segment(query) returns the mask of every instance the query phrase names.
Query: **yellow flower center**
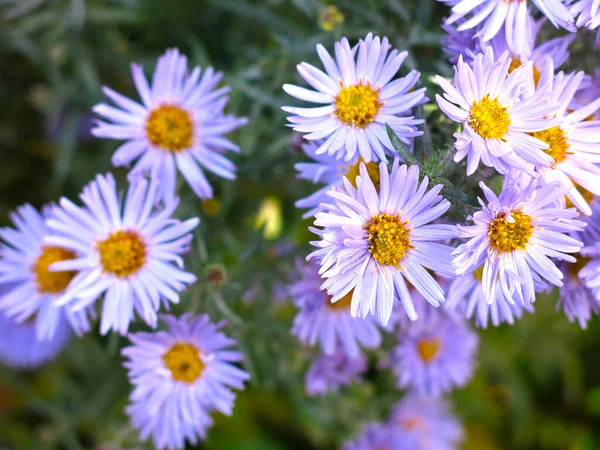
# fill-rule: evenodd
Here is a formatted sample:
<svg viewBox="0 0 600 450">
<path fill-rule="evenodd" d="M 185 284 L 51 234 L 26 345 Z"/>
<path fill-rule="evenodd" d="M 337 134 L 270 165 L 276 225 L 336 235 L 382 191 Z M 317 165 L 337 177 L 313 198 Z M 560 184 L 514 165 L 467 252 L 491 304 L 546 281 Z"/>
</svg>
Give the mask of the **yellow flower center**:
<svg viewBox="0 0 600 450">
<path fill-rule="evenodd" d="M 508 70 L 509 74 L 513 72 L 516 69 L 522 66 L 523 62 L 519 59 L 517 58 L 513 58 L 510 65 Z M 541 74 L 537 67 L 533 64 L 533 75 L 534 83 L 535 87 L 537 87 L 539 83 L 540 77 L 541 79 Z"/>
<path fill-rule="evenodd" d="M 512 223 L 507 221 L 505 213 L 501 213 L 490 223 L 488 233 L 490 246 L 500 253 L 506 252 L 507 253 L 519 249 L 524 250 L 533 233 L 532 217 L 519 211 L 512 211 L 511 215 L 513 219 Z"/>
<path fill-rule="evenodd" d="M 473 272 L 473 275 L 475 279 L 481 282 L 483 277 L 483 275 L 484 265 L 482 265 Z"/>
<path fill-rule="evenodd" d="M 491 100 L 487 93 L 481 101 L 474 101 L 468 122 L 475 132 L 484 139 L 501 139 L 507 134 L 511 121 L 507 108 L 503 107 L 499 102 L 497 98 Z"/>
<path fill-rule="evenodd" d="M 190 344 L 178 342 L 169 349 L 162 357 L 165 364 L 170 371 L 175 380 L 190 383 L 194 382 L 201 374 L 205 366 L 204 362 L 200 359 L 200 352 L 197 348 Z"/>
<path fill-rule="evenodd" d="M 381 213 L 371 218 L 365 225 L 365 230 L 368 234 L 368 239 L 370 243 L 369 250 L 378 263 L 384 265 L 390 265 L 399 268 L 400 261 L 405 257 L 407 250 L 411 247 L 409 235 L 409 231 L 406 226 L 409 221 L 402 221 L 399 214 L 394 215 L 385 213 Z"/>
<path fill-rule="evenodd" d="M 38 292 L 43 293 L 61 293 L 68 285 L 77 272 L 73 271 L 61 271 L 59 272 L 49 271 L 49 266 L 56 262 L 75 259 L 77 255 L 70 250 L 61 247 L 51 246 L 43 246 L 41 255 L 37 259 L 32 268 L 32 270 L 36 277 L 35 281 L 38 288 Z"/>
<path fill-rule="evenodd" d="M 438 339 L 423 339 L 418 342 L 417 347 L 420 356 L 424 362 L 428 363 L 437 355 L 441 345 L 441 341 Z"/>
<path fill-rule="evenodd" d="M 379 190 L 380 183 L 380 179 L 379 164 L 372 162 L 368 162 L 370 163 L 365 163 L 368 174 L 376 189 Z M 364 162 L 363 158 L 359 158 L 356 164 L 349 167 L 345 175 L 346 177 L 355 188 L 357 188 L 356 177 L 360 175 L 359 171 L 360 167 L 360 164 Z"/>
<path fill-rule="evenodd" d="M 331 296 L 327 296 L 326 302 L 326 306 L 331 309 L 336 310 L 346 310 L 350 308 L 353 294 L 353 290 L 352 290 L 340 299 L 334 303 L 331 302 Z"/>
<path fill-rule="evenodd" d="M 577 278 L 579 273 L 591 260 L 591 258 L 583 256 L 581 254 L 577 254 L 572 256 L 576 257 L 576 261 L 577 262 L 568 264 L 567 269 L 568 267 L 569 272 L 573 277 Z"/>
<path fill-rule="evenodd" d="M 594 194 L 588 191 L 579 185 L 577 183 L 573 182 L 574 185 L 577 190 L 582 196 L 585 202 L 589 204 L 593 199 L 594 198 Z M 566 207 L 569 208 L 575 207 L 575 206 L 570 199 L 566 195 L 565 197 L 566 203 Z"/>
<path fill-rule="evenodd" d="M 191 147 L 194 134 L 193 123 L 188 112 L 180 107 L 169 105 L 165 105 L 157 108 L 152 111 L 149 116 L 146 123 L 146 129 L 148 138 L 153 145 L 175 152 L 181 151 Z"/>
<path fill-rule="evenodd" d="M 548 144 L 550 148 L 543 151 L 554 159 L 557 164 L 565 160 L 567 155 L 570 154 L 569 150 L 569 144 L 565 133 L 558 125 L 542 131 L 528 133 L 533 137 L 538 139 Z"/>
<path fill-rule="evenodd" d="M 363 128 L 372 122 L 379 109 L 383 104 L 379 102 L 378 95 L 379 91 L 374 89 L 368 84 L 363 84 L 362 83 L 342 88 L 335 100 L 336 110 L 334 114 L 343 122 L 349 126 L 356 126 Z"/>
<path fill-rule="evenodd" d="M 106 239 L 97 243 L 96 247 L 100 255 L 100 261 L 105 272 L 111 273 L 120 278 L 129 276 L 133 274 L 143 267 L 146 259 L 147 249 L 146 245 L 140 236 L 134 231 L 128 231 L 120 230 L 113 233 Z"/>
</svg>

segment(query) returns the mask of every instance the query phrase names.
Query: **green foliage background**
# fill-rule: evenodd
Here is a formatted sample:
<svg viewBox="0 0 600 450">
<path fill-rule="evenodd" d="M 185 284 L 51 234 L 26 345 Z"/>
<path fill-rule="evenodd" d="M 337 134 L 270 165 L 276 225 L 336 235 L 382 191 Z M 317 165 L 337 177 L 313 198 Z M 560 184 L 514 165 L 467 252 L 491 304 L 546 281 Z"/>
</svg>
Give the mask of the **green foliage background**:
<svg viewBox="0 0 600 450">
<path fill-rule="evenodd" d="M 300 348 L 288 332 L 294 312 L 289 302 L 273 306 L 273 287 L 289 277 L 295 256 L 307 255 L 309 234 L 293 202 L 311 191 L 312 186 L 296 180 L 292 164 L 302 158 L 280 107 L 293 101 L 280 90 L 284 82 L 300 82 L 294 66 L 301 61 L 316 62 L 315 44 L 322 42 L 329 48 L 344 35 L 353 42 L 370 31 L 389 37 L 394 45 L 411 53 L 402 70 L 419 69 L 431 99 L 437 90 L 432 75 L 453 73 L 440 49 L 441 23 L 447 8 L 433 0 L 342 0 L 334 3 L 344 15 L 344 24 L 325 32 L 318 23 L 324 0 L 0 0 L 0 223 L 8 224 L 7 212 L 26 201 L 38 206 L 64 195 L 73 198 L 96 173 L 111 170 L 124 183 L 126 170 L 110 168 L 110 157 L 118 143 L 90 137 L 90 107 L 103 99 L 100 88 L 103 84 L 136 98 L 129 72 L 130 61 L 143 63 L 149 75 L 157 58 L 167 47 L 179 47 L 194 65 L 211 65 L 225 72 L 225 83 L 233 86 L 228 112 L 249 117 L 249 124 L 231 136 L 244 151 L 234 158 L 240 172 L 235 184 L 213 178 L 219 204 L 201 204 L 186 186 L 181 186 L 182 205 L 177 213 L 182 217 L 198 215 L 202 218 L 187 265 L 201 280 L 184 294 L 178 311 L 209 312 L 213 319 L 229 318 L 227 333 L 237 338 L 247 358 L 245 367 L 253 376 L 247 390 L 239 395 L 233 418 L 219 417 L 206 442 L 197 447 L 215 450 L 333 449 L 360 432 L 365 423 L 386 417 L 392 403 L 400 398 L 389 373 L 375 370 L 383 349 L 370 355 L 372 363 L 366 382 L 334 395 L 310 400 L 304 393 L 304 373 L 314 351 Z M 456 409 L 468 431 L 464 449 L 600 449 L 600 326 L 596 319 L 585 332 L 554 310 L 555 294 L 538 300 L 535 313 L 510 326 L 480 332 L 479 368 L 469 387 L 452 395 Z M 96 329 L 81 339 L 74 339 L 58 360 L 30 373 L 0 367 L 0 445 L 14 450 L 87 449 L 140 446 L 123 412 L 130 389 L 118 350 L 128 341 L 113 334 L 101 338 Z M 266 197 L 280 206 L 282 229 L 277 239 L 266 239 L 254 225 L 259 206 Z M 424 108 L 433 145 L 443 149 L 451 140 L 452 127 L 431 103 Z M 569 67 L 590 70 L 599 59 L 588 44 L 589 36 L 580 36 L 573 46 Z M 228 279 L 220 286 L 213 286 L 206 277 L 206 266 L 217 263 L 225 268 Z"/>
</svg>

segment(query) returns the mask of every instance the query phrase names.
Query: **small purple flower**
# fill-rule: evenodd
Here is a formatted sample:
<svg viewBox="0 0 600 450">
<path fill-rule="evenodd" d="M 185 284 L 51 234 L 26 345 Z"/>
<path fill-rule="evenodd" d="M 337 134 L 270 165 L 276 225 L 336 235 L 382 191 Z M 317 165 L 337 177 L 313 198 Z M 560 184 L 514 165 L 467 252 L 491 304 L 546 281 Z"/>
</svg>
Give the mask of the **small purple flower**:
<svg viewBox="0 0 600 450">
<path fill-rule="evenodd" d="M 134 82 L 143 104 L 129 99 L 107 87 L 103 88 L 104 93 L 117 107 L 102 103 L 95 106 L 93 111 L 107 121 L 99 120 L 92 132 L 96 137 L 127 141 L 114 152 L 112 160 L 113 166 L 125 166 L 138 159 L 129 175 L 130 182 L 148 174 L 160 184 L 159 199 L 172 200 L 175 195 L 177 169 L 182 174 L 196 195 L 204 199 L 211 198 L 214 192 L 201 167 L 221 177 L 231 180 L 235 178 L 235 165 L 222 155 L 226 151 L 240 152 L 239 147 L 222 136 L 227 133 L 245 124 L 248 120 L 224 114 L 224 109 L 228 101 L 229 86 L 214 90 L 224 76 L 209 66 L 204 71 L 198 66 L 188 73 L 187 58 L 173 48 L 160 57 L 150 87 L 140 65 L 132 64 L 131 69 Z"/>
<path fill-rule="evenodd" d="M 600 48 L 600 0 L 579 0 L 572 3 L 570 7 L 570 11 L 573 16 L 577 18 L 576 23 L 576 27 L 585 27 L 591 30 L 598 28 L 598 31 L 596 39 L 596 45 Z"/>
<path fill-rule="evenodd" d="M 518 300 L 523 304 L 532 303 L 535 299 L 535 284 L 545 281 L 557 286 L 562 286 L 563 275 L 551 258 L 575 263 L 575 258 L 568 253 L 579 253 L 582 243 L 566 234 L 581 229 L 586 225 L 573 219 L 579 215 L 574 209 L 565 209 L 557 205 L 569 189 L 555 182 L 541 187 L 531 180 L 528 185 L 507 185 L 498 196 L 482 182 L 480 186 L 483 190 L 487 204 L 479 198 L 482 209 L 468 218 L 475 223 L 470 226 L 457 226 L 458 236 L 469 240 L 455 250 L 454 264 L 458 275 L 463 275 L 483 266 L 482 283 L 486 303 L 492 303 L 499 294 L 510 304 Z"/>
<path fill-rule="evenodd" d="M 299 74 L 314 90 L 288 84 L 282 87 L 288 94 L 302 100 L 323 105 L 318 107 L 283 107 L 284 111 L 295 114 L 288 118 L 294 130 L 304 133 L 307 140 L 322 140 L 315 154 L 328 154 L 347 161 L 353 161 L 360 155 L 365 162 L 382 160 L 387 161 L 386 152 L 390 155 L 396 154 L 384 127 L 387 123 L 404 143 L 410 146 L 411 138 L 422 134 L 415 126 L 424 122 L 410 115 L 413 107 L 427 101 L 424 88 L 413 90 L 420 77 L 419 72 L 413 70 L 404 77 L 393 80 L 408 54 L 394 49 L 390 52 L 391 46 L 387 38 L 380 38 L 369 34 L 352 49 L 346 37 L 335 44 L 335 61 L 321 44 L 317 45 L 317 52 L 325 68 L 325 72 L 305 62 L 297 66 Z"/>
<path fill-rule="evenodd" d="M 389 422 L 389 426 L 399 428 L 409 441 L 417 441 L 412 450 L 452 450 L 457 449 L 464 436 L 463 428 L 460 422 L 451 412 L 447 401 L 437 397 L 425 397 L 409 393 L 393 408 Z"/>
<path fill-rule="evenodd" d="M 373 313 L 384 326 L 388 323 L 395 299 L 399 299 L 411 321 L 418 318 L 405 279 L 432 304 L 436 306 L 444 302 L 444 292 L 426 268 L 444 275 L 453 275 L 449 246 L 434 242 L 449 239 L 455 236 L 454 226 L 429 224 L 449 210 L 450 203 L 439 194 L 443 185 L 438 185 L 428 190 L 429 179 L 425 176 L 419 183 L 419 168 L 415 164 L 409 168 L 396 159 L 390 173 L 384 162 L 379 165 L 379 192 L 375 187 L 363 162 L 360 167 L 360 176 L 356 178 L 356 189 L 348 179 L 344 179 L 344 188 L 333 189 L 328 192 L 331 203 L 322 205 L 323 211 L 317 213 L 315 223 L 324 229 L 310 229 L 322 239 L 311 244 L 319 248 L 308 257 L 318 259 L 321 267 L 319 273 L 325 280 L 321 287 L 327 290 L 334 303 L 340 300 L 353 291 L 350 311 L 353 317 L 366 317 Z"/>
<path fill-rule="evenodd" d="M 318 273 L 319 266 L 314 263 L 303 263 L 296 266 L 301 278 L 289 287 L 289 292 L 299 310 L 295 318 L 292 333 L 305 345 L 315 346 L 318 342 L 325 354 L 346 353 L 350 359 L 358 358 L 360 354 L 360 346 L 367 348 L 375 348 L 379 346 L 381 341 L 381 336 L 374 319 L 370 317 L 363 319 L 351 317 L 350 306 L 352 298 L 352 291 L 333 304 L 329 295 L 319 288 L 323 281 Z"/>
<path fill-rule="evenodd" d="M 597 302 L 600 302 L 600 241 L 597 241 L 595 245 L 589 246 L 582 249 L 582 255 L 589 259 L 589 260 L 579 273 L 579 278 L 582 279 L 585 285 L 591 292 Z"/>
<path fill-rule="evenodd" d="M 456 152 L 454 160 L 458 162 L 467 157 L 467 175 L 474 174 L 480 162 L 489 167 L 494 167 L 499 173 L 506 174 L 511 167 L 520 170 L 528 170 L 528 165 L 550 166 L 554 159 L 543 151 L 549 148 L 548 144 L 531 136 L 530 133 L 545 130 L 559 123 L 558 119 L 539 119 L 542 114 L 554 112 L 556 105 L 549 103 L 550 91 L 539 89 L 523 100 L 522 93 L 531 87 L 532 62 L 510 71 L 511 61 L 506 52 L 495 60 L 493 50 L 489 46 L 483 54 L 478 54 L 471 65 L 464 63 L 461 56 L 455 70 L 454 85 L 438 75 L 435 79 L 444 91 L 443 96 L 435 95 L 440 108 L 450 119 L 463 125 L 463 130 L 454 135 L 457 139 L 455 144 Z"/>
<path fill-rule="evenodd" d="M 468 326 L 465 321 L 448 315 L 444 310 L 437 310 L 423 300 L 422 302 L 429 312 L 417 321 L 399 329 L 397 335 L 399 343 L 382 366 L 392 369 L 397 378 L 397 386 L 402 389 L 407 388 L 420 395 L 427 396 L 438 396 L 456 387 L 463 387 L 471 378 L 473 374 L 478 343 L 478 337 Z"/>
<path fill-rule="evenodd" d="M 242 390 L 250 375 L 233 364 L 243 360 L 243 354 L 230 348 L 236 342 L 220 331 L 224 323 L 213 324 L 207 315 L 194 316 L 186 314 L 178 318 L 168 315 L 160 316 L 169 328 L 165 331 L 132 333 L 128 336 L 133 345 L 123 349 L 122 353 L 128 360 L 123 364 L 128 370 L 128 376 L 134 388 L 126 411 L 135 427 L 140 431 L 140 439 L 145 440 L 152 436 L 154 446 L 159 449 L 184 449 L 186 440 L 193 445 L 206 436 L 206 429 L 213 425 L 212 413 L 218 411 L 227 415 L 231 415 L 236 394 L 231 389 Z"/>
<path fill-rule="evenodd" d="M 346 443 L 342 446 L 342 450 L 416 450 L 416 439 L 408 437 L 398 429 L 392 426 L 374 423 L 369 425 L 357 439 Z"/>
<path fill-rule="evenodd" d="M 346 386 L 362 380 L 362 375 L 367 369 L 367 359 L 361 352 L 355 358 L 350 358 L 338 344 L 338 350 L 330 355 L 323 353 L 313 362 L 306 374 L 306 392 L 312 396 L 319 396 L 331 392 L 337 392 L 340 387 Z"/>
</svg>

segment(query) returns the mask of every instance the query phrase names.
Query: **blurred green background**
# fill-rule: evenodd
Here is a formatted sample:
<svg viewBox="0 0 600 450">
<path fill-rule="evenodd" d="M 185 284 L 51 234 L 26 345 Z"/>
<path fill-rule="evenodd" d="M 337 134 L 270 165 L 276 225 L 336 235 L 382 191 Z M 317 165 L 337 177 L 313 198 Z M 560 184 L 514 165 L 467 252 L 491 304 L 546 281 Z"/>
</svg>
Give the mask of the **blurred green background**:
<svg viewBox="0 0 600 450">
<path fill-rule="evenodd" d="M 445 6 L 433 0 L 350 0 L 331 2 L 307 0 L 0 0 L 0 225 L 8 224 L 8 211 L 27 201 L 38 207 L 63 195 L 73 198 L 96 173 L 112 170 L 123 183 L 126 169 L 111 170 L 110 157 L 118 143 L 90 137 L 91 106 L 102 100 L 101 86 L 105 84 L 137 99 L 129 72 L 130 61 L 143 63 L 149 76 L 157 58 L 167 47 L 178 47 L 194 65 L 211 65 L 225 72 L 225 83 L 233 86 L 228 112 L 249 117 L 249 124 L 230 137 L 242 147 L 242 154 L 233 157 L 240 170 L 236 183 L 214 179 L 217 199 L 203 204 L 184 186 L 179 216 L 202 218 L 186 267 L 199 275 L 199 282 L 185 293 L 178 311 L 209 312 L 213 319 L 229 318 L 227 333 L 236 338 L 247 357 L 246 368 L 253 376 L 247 390 L 239 395 L 232 418 L 218 416 L 207 441 L 196 447 L 217 450 L 336 449 L 371 421 L 385 418 L 391 405 L 401 397 L 390 374 L 375 369 L 385 350 L 371 353 L 367 381 L 336 394 L 311 400 L 304 393 L 304 373 L 315 351 L 301 348 L 288 332 L 295 311 L 289 302 L 274 302 L 283 280 L 289 279 L 295 257 L 308 254 L 309 231 L 292 204 L 314 188 L 295 179 L 293 163 L 302 159 L 297 139 L 287 127 L 280 106 L 294 102 L 280 89 L 283 82 L 300 82 L 294 66 L 301 61 L 316 62 L 315 45 L 320 41 L 329 48 L 344 35 L 353 42 L 371 32 L 389 37 L 394 46 L 412 53 L 401 70 L 419 69 L 431 99 L 437 91 L 430 78 L 436 73 L 452 74 L 440 47 Z M 452 396 L 456 411 L 468 429 L 464 449 L 600 449 L 600 325 L 595 319 L 585 332 L 554 310 L 556 295 L 538 299 L 535 313 L 510 326 L 480 332 L 479 366 L 472 384 Z M 99 337 L 96 330 L 70 344 L 57 361 L 29 373 L 0 367 L 0 448 L 45 450 L 152 447 L 140 445 L 123 411 L 130 390 L 119 351 L 128 341 L 115 335 Z M 434 145 L 443 148 L 451 139 L 452 127 L 431 104 L 425 108 Z M 571 68 L 590 70 L 599 59 L 586 42 L 588 36 L 579 36 L 572 47 Z M 261 207 L 270 213 L 269 233 L 257 229 L 255 221 Z M 226 280 L 215 284 L 210 267 L 226 271 Z"/>
</svg>

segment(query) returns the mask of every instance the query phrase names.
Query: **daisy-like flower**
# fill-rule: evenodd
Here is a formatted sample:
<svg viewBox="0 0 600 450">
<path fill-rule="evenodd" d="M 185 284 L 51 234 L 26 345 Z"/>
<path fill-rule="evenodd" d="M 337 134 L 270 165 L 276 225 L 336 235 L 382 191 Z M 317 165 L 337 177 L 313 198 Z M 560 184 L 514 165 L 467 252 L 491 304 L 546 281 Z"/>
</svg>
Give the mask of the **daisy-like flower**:
<svg viewBox="0 0 600 450">
<path fill-rule="evenodd" d="M 461 31 L 476 27 L 480 27 L 476 36 L 484 42 L 488 41 L 498 34 L 504 28 L 506 39 L 511 49 L 518 51 L 521 45 L 531 40 L 531 21 L 528 9 L 528 2 L 521 0 L 461 0 L 451 8 L 452 13 L 446 22 L 450 24 L 462 20 L 457 30 Z M 565 5 L 565 0 L 532 0 L 538 9 L 547 17 L 554 26 L 564 28 L 572 32 L 576 31 L 573 17 Z"/>
<path fill-rule="evenodd" d="M 585 27 L 591 30 L 598 28 L 598 31 L 596 39 L 596 45 L 600 48 L 600 0 L 580 0 L 572 3 L 570 7 L 570 11 L 576 19 L 576 27 Z"/>
<path fill-rule="evenodd" d="M 569 109 L 575 94 L 584 76 L 583 72 L 567 75 L 561 72 L 551 82 L 552 102 L 560 105 L 550 115 L 560 120 L 559 124 L 551 128 L 532 133 L 532 136 L 548 144 L 549 148 L 544 151 L 554 160 L 550 167 L 538 167 L 543 182 L 550 183 L 556 181 L 571 188 L 566 194 L 569 200 L 584 214 L 591 215 L 592 211 L 586 200 L 576 187 L 578 185 L 595 195 L 600 195 L 600 184 L 598 180 L 600 173 L 600 121 L 588 121 L 600 108 L 600 97 L 592 102 L 573 111 Z"/>
<path fill-rule="evenodd" d="M 35 326 L 36 338 L 41 341 L 53 341 L 55 333 L 60 332 L 66 321 L 79 336 L 90 329 L 86 310 L 72 312 L 56 305 L 64 296 L 71 281 L 78 272 L 72 271 L 50 271 L 48 267 L 57 262 L 71 260 L 78 257 L 77 251 L 58 245 L 47 245 L 42 241 L 50 232 L 44 221 L 51 216 L 54 206 L 46 206 L 41 213 L 27 203 L 10 215 L 16 228 L 0 228 L 0 238 L 5 242 L 0 248 L 0 282 L 11 287 L 0 295 L 0 310 L 10 318 L 18 323 L 28 322 L 29 326 L 24 328 L 29 329 Z"/>
<path fill-rule="evenodd" d="M 383 367 L 391 368 L 397 378 L 397 384 L 400 389 L 408 388 L 419 395 L 428 396 L 438 396 L 456 387 L 461 387 L 467 384 L 473 374 L 478 343 L 477 334 L 473 332 L 463 320 L 456 319 L 445 314 L 443 310 L 434 310 L 432 306 L 423 301 L 424 305 L 430 311 L 417 321 L 399 330 L 398 335 L 398 344 L 384 363 Z"/>
<path fill-rule="evenodd" d="M 415 446 L 416 442 L 415 438 L 408 438 L 399 430 L 395 427 L 378 423 L 374 423 L 369 425 L 357 439 L 346 443 L 342 446 L 342 450 L 414 450 L 418 447 Z"/>
<path fill-rule="evenodd" d="M 243 360 L 243 354 L 230 348 L 236 342 L 220 331 L 223 323 L 213 324 L 206 314 L 195 317 L 188 313 L 178 318 L 169 315 L 161 316 L 169 329 L 165 331 L 132 333 L 129 337 L 133 345 L 123 349 L 122 354 L 128 359 L 125 363 L 131 383 L 135 386 L 130 398 L 131 404 L 125 409 L 133 424 L 139 430 L 142 441 L 152 436 L 154 446 L 159 449 L 184 449 L 186 440 L 193 445 L 206 436 L 206 431 L 213 423 L 211 413 L 218 411 L 227 415 L 231 415 L 236 394 L 231 389 L 244 389 L 244 382 L 249 379 L 249 374 L 232 364 Z"/>
<path fill-rule="evenodd" d="M 140 65 L 132 64 L 131 69 L 134 82 L 143 104 L 141 104 L 127 98 L 107 87 L 102 90 L 115 106 L 102 103 L 93 108 L 94 112 L 105 120 L 98 121 L 91 133 L 98 137 L 127 141 L 114 152 L 112 163 L 116 166 L 125 166 L 138 159 L 129 175 L 130 181 L 147 174 L 160 182 L 160 199 L 172 199 L 175 194 L 177 169 L 182 174 L 196 195 L 204 199 L 213 197 L 213 190 L 201 167 L 219 176 L 230 180 L 235 178 L 235 165 L 222 154 L 228 150 L 239 152 L 239 147 L 222 136 L 227 133 L 245 124 L 247 120 L 224 114 L 224 109 L 228 101 L 229 87 L 215 88 L 223 78 L 223 73 L 215 73 L 212 67 L 206 68 L 203 73 L 200 67 L 195 67 L 189 74 L 187 70 L 187 58 L 173 48 L 160 57 L 150 87 Z"/>
<path fill-rule="evenodd" d="M 75 258 L 63 261 L 53 262 L 49 267 L 49 271 L 77 271 L 67 290 L 56 303 L 59 307 L 67 304 L 72 311 L 79 311 L 93 303 L 104 293 L 104 303 L 101 316 L 101 333 L 106 334 L 111 328 L 124 335 L 134 317 L 134 310 L 152 327 L 156 326 L 158 310 L 162 301 L 166 305 L 179 302 L 179 292 L 195 281 L 195 276 L 182 270 L 183 261 L 180 255 L 187 251 L 192 237 L 191 230 L 197 226 L 199 219 L 195 218 L 182 222 L 171 217 L 178 204 L 178 198 L 166 203 L 158 212 L 154 207 L 160 194 L 158 182 L 143 179 L 131 184 L 125 198 L 117 190 L 115 181 L 111 173 L 105 176 L 99 175 L 85 187 L 80 196 L 84 206 L 80 207 L 65 198 L 60 199 L 60 208 L 56 208 L 47 224 L 52 233 L 43 240 L 45 245 L 60 246 L 77 254 Z"/>
<path fill-rule="evenodd" d="M 327 73 L 305 62 L 298 65 L 298 71 L 302 77 L 314 90 L 287 84 L 282 87 L 289 94 L 299 99 L 324 106 L 305 108 L 284 106 L 283 110 L 295 115 L 288 118 L 294 130 L 305 133 L 305 140 L 324 140 L 315 153 L 320 154 L 327 153 L 350 162 L 359 154 L 365 162 L 387 160 L 386 153 L 396 154 L 385 128 L 385 124 L 389 125 L 403 142 L 410 146 L 412 137 L 422 135 L 415 126 L 424 122 L 409 115 L 413 107 L 426 101 L 424 88 L 413 90 L 420 77 L 419 72 L 413 70 L 407 75 L 392 81 L 408 53 L 392 50 L 387 38 L 381 39 L 370 34 L 356 46 L 351 48 L 346 38 L 335 44 L 335 61 L 320 43 L 316 49 Z"/>
<path fill-rule="evenodd" d="M 444 23 L 441 28 L 447 33 L 441 40 L 442 48 L 449 58 L 449 62 L 456 65 L 460 57 L 462 54 L 463 60 L 468 61 L 474 59 L 475 55 L 481 52 L 481 41 L 475 37 L 477 30 L 475 29 L 470 29 L 459 31 L 456 26 L 458 24 L 452 24 Z"/>
<path fill-rule="evenodd" d="M 391 175 L 384 163 L 380 163 L 380 185 L 378 193 L 363 162 L 360 167 L 360 176 L 356 178 L 356 188 L 345 177 L 344 187 L 327 192 L 333 203 L 322 205 L 323 211 L 316 214 L 315 224 L 324 229 L 310 229 L 322 239 L 311 244 L 319 248 L 308 257 L 317 259 L 320 263 L 319 275 L 326 279 L 321 287 L 327 290 L 333 303 L 339 301 L 352 291 L 351 310 L 352 317 L 364 317 L 373 313 L 384 326 L 388 323 L 395 298 L 399 299 L 411 321 L 418 318 L 405 279 L 432 304 L 437 306 L 444 301 L 444 292 L 426 268 L 444 275 L 453 275 L 449 246 L 433 242 L 455 237 L 454 226 L 429 224 L 447 211 L 451 204 L 439 195 L 443 186 L 439 185 L 427 191 L 429 179 L 425 176 L 419 184 L 419 170 L 417 166 L 400 166 L 397 158 L 392 165 Z"/>
<path fill-rule="evenodd" d="M 325 354 L 332 355 L 341 351 L 346 353 L 350 359 L 358 358 L 360 354 L 360 346 L 367 348 L 375 348 L 379 346 L 381 341 L 381 336 L 373 317 L 363 319 L 352 317 L 350 311 L 350 306 L 353 294 L 351 291 L 333 304 L 330 296 L 320 289 L 322 280 L 318 273 L 319 267 L 316 263 L 307 264 L 303 263 L 296 268 L 300 274 L 300 279 L 289 287 L 289 292 L 299 310 L 295 318 L 292 333 L 305 345 L 313 346 L 318 343 Z M 337 345 L 338 341 L 341 344 L 339 350 Z"/>
<path fill-rule="evenodd" d="M 488 303 L 494 302 L 499 294 L 510 304 L 518 300 L 523 304 L 535 301 L 535 280 L 545 281 L 553 285 L 562 286 L 563 275 L 552 259 L 575 262 L 575 258 L 568 254 L 579 252 L 582 243 L 566 234 L 580 229 L 586 224 L 572 219 L 579 215 L 575 209 L 565 209 L 556 205 L 569 189 L 557 182 L 539 187 L 536 182 L 530 182 L 527 186 L 515 184 L 506 186 L 498 197 L 482 182 L 480 184 L 488 204 L 479 198 L 482 209 L 469 218 L 475 224 L 468 226 L 457 226 L 459 237 L 469 240 L 456 249 L 454 262 L 457 274 L 462 275 L 473 271 L 483 265 L 482 285 L 485 298 Z"/>
<path fill-rule="evenodd" d="M 520 319 L 523 315 L 525 311 L 532 313 L 534 310 L 533 305 L 529 304 L 524 305 L 520 302 L 509 302 L 501 295 L 497 292 L 496 299 L 490 304 L 485 296 L 482 283 L 483 271 L 483 265 L 475 270 L 460 277 L 456 277 L 452 282 L 447 293 L 447 301 L 444 306 L 449 309 L 461 311 L 467 319 L 475 318 L 475 326 L 483 328 L 487 328 L 489 322 L 496 327 L 503 323 L 507 323 L 513 325 L 516 319 Z"/>
<path fill-rule="evenodd" d="M 454 85 L 437 75 L 436 80 L 444 91 L 444 96 L 436 95 L 439 107 L 451 119 L 462 124 L 464 130 L 454 135 L 457 139 L 455 161 L 460 161 L 467 156 L 467 175 L 473 174 L 480 162 L 504 174 L 512 167 L 523 171 L 529 163 L 541 166 L 550 166 L 553 158 L 544 152 L 550 146 L 544 142 L 527 134 L 545 130 L 557 124 L 558 120 L 539 119 L 540 115 L 553 112 L 557 105 L 549 103 L 550 92 L 540 89 L 524 100 L 521 96 L 522 92 L 530 87 L 532 63 L 528 63 L 509 72 L 511 60 L 505 52 L 496 61 L 492 48 L 488 47 L 485 54 L 477 54 L 471 66 L 460 59 L 455 69 Z"/>
<path fill-rule="evenodd" d="M 328 200 L 326 193 L 334 186 L 343 186 L 343 177 L 346 176 L 354 185 L 356 177 L 359 173 L 359 164 L 364 161 L 360 157 L 356 157 L 351 161 L 340 161 L 334 156 L 327 154 L 316 154 L 320 143 L 312 142 L 307 142 L 302 145 L 302 149 L 306 155 L 314 161 L 297 163 L 295 167 L 298 172 L 297 178 L 311 181 L 312 183 L 325 185 L 309 196 L 299 200 L 294 204 L 298 208 L 310 208 L 303 216 L 303 218 L 313 217 L 317 211 L 320 204 Z M 365 165 L 376 186 L 380 183 L 378 181 L 379 171 L 378 166 L 375 162 L 370 162 Z"/>
<path fill-rule="evenodd" d="M 71 327 L 64 314 L 59 314 L 54 325 L 55 329 L 50 339 L 42 340 L 38 339 L 38 330 L 44 326 L 41 315 L 33 316 L 27 321 L 19 323 L 0 312 L 0 363 L 19 368 L 35 368 L 55 358 L 67 343 L 71 335 Z"/>
<path fill-rule="evenodd" d="M 306 374 L 306 392 L 312 396 L 318 396 L 333 392 L 337 392 L 341 387 L 350 385 L 354 383 L 362 381 L 362 375 L 367 371 L 367 359 L 361 352 L 355 358 L 350 358 L 341 346 L 338 344 L 338 351 L 330 355 L 323 353 L 312 363 Z"/>
<path fill-rule="evenodd" d="M 424 397 L 413 394 L 408 394 L 393 408 L 389 422 L 390 426 L 399 428 L 408 439 L 417 441 L 414 450 L 452 450 L 458 448 L 463 438 L 463 430 L 460 422 L 451 412 L 447 401 L 437 397 Z"/>
<path fill-rule="evenodd" d="M 584 281 L 586 272 L 583 273 L 584 279 L 579 278 L 580 271 L 593 259 L 579 254 L 576 257 L 577 261 L 572 264 L 562 262 L 558 267 L 564 275 L 564 283 L 559 292 L 559 299 L 556 307 L 558 311 L 561 308 L 571 323 L 577 321 L 582 329 L 587 329 L 587 324 L 593 314 L 600 314 L 600 299 L 596 299 L 592 290 L 586 286 Z"/>
</svg>

